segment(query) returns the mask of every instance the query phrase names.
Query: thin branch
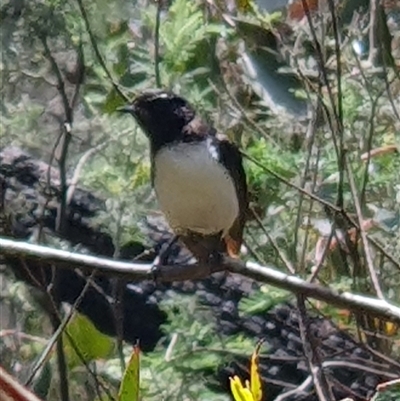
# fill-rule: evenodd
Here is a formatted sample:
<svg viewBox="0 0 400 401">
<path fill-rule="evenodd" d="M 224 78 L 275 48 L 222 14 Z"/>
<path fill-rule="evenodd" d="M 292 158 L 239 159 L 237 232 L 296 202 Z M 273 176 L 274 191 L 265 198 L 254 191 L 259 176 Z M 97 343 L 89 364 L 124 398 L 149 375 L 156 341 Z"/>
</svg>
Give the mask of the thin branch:
<svg viewBox="0 0 400 401">
<path fill-rule="evenodd" d="M 60 175 L 60 201 L 57 213 L 56 222 L 56 231 L 61 234 L 64 228 L 67 205 L 66 200 L 68 188 L 67 179 L 67 170 L 66 165 L 69 146 L 71 139 L 71 129 L 73 121 L 73 108 L 70 103 L 66 92 L 65 83 L 62 74 L 56 61 L 47 43 L 47 37 L 43 34 L 39 34 L 40 38 L 44 48 L 45 55 L 50 62 L 52 70 L 56 77 L 57 81 L 57 89 L 61 97 L 64 108 L 65 120 L 60 126 L 61 132 L 58 140 L 60 146 L 56 146 L 59 150 L 57 159 Z M 57 364 L 59 373 L 60 385 L 60 396 L 62 401 L 67 401 L 70 399 L 69 394 L 69 388 L 67 368 L 67 364 L 65 356 L 62 336 L 58 336 L 56 343 Z M 55 307 L 50 319 L 55 333 L 57 332 L 57 328 L 62 324 L 57 314 L 58 307 Z M 53 268 L 53 274 L 54 280 L 57 280 L 57 270 Z M 79 90 L 79 83 L 76 88 L 76 94 Z M 51 291 L 49 295 L 51 298 Z"/>
<path fill-rule="evenodd" d="M 329 79 L 327 70 L 325 66 L 325 62 L 321 44 L 318 39 L 307 0 L 301 0 L 304 12 L 306 16 L 310 30 L 312 41 L 315 47 L 316 53 L 316 60 L 318 64 L 318 70 L 328 93 L 328 97 L 335 117 L 336 124 L 338 124 L 338 118 L 337 111 L 332 88 Z M 334 127 L 330 114 L 330 111 L 323 100 L 321 103 L 326 112 L 326 116 L 330 129 L 331 129 L 333 142 L 337 155 L 340 154 Z"/>
<path fill-rule="evenodd" d="M 59 376 L 60 397 L 62 401 L 69 401 L 70 399 L 69 390 L 68 373 L 66 357 L 64 350 L 64 345 L 63 336 L 59 335 L 56 342 L 56 357 L 57 365 Z M 53 329 L 55 333 L 62 322 L 54 313 L 50 318 Z"/>
<path fill-rule="evenodd" d="M 162 84 L 161 82 L 160 71 L 160 30 L 161 14 L 162 10 L 163 0 L 157 0 L 156 24 L 155 27 L 155 44 L 154 42 L 155 50 L 154 59 L 155 65 L 155 74 L 156 84 L 157 88 L 161 88 Z"/>
<path fill-rule="evenodd" d="M 119 85 L 113 78 L 109 70 L 106 65 L 97 45 L 97 43 L 91 28 L 87 14 L 83 4 L 82 0 L 77 0 L 78 5 L 84 21 L 86 29 L 88 33 L 94 52 L 99 63 L 106 75 L 109 80 L 112 84 L 117 93 L 127 102 L 130 100 L 127 95 L 124 94 Z"/>
<path fill-rule="evenodd" d="M 225 270 L 245 276 L 261 282 L 266 283 L 291 292 L 326 302 L 336 307 L 348 309 L 353 312 L 360 312 L 389 320 L 396 323 L 400 323 L 400 307 L 381 299 L 345 292 L 340 292 L 314 283 L 310 283 L 296 276 L 283 273 L 272 266 L 262 266 L 258 264 L 225 257 L 220 265 L 216 266 L 192 265 L 179 265 L 156 267 L 152 264 L 123 262 L 105 258 L 99 258 L 94 256 L 69 252 L 0 237 L 0 252 L 3 256 L 20 257 L 27 260 L 39 260 L 40 264 L 33 266 L 38 268 L 44 264 L 56 264 L 58 268 L 74 269 L 79 268 L 89 273 L 96 269 L 98 274 L 114 277 L 118 276 L 130 280 L 138 280 L 155 279 L 161 282 L 183 281 L 189 279 L 196 279 L 208 277 L 212 273 Z"/>
<path fill-rule="evenodd" d="M 78 183 L 81 175 L 82 170 L 84 166 L 92 155 L 99 151 L 103 149 L 108 145 L 111 140 L 108 140 L 90 149 L 83 154 L 79 160 L 76 166 L 71 180 L 69 186 L 66 199 L 67 205 L 69 205 L 73 197 Z"/>
<path fill-rule="evenodd" d="M 392 373 L 382 370 L 374 369 L 369 367 L 362 364 L 357 364 L 352 362 L 342 361 L 333 361 L 327 360 L 322 363 L 322 368 L 348 368 L 361 371 L 384 376 L 387 378 L 392 378 L 396 380 L 399 375 L 395 373 L 391 374 Z M 280 395 L 276 397 L 274 401 L 284 401 L 291 398 L 292 396 L 301 394 L 306 392 L 313 382 L 312 379 L 312 375 L 309 375 L 299 386 Z"/>
<path fill-rule="evenodd" d="M 30 385 L 39 370 L 43 365 L 48 358 L 55 344 L 58 340 L 69 322 L 73 316 L 77 308 L 81 302 L 87 291 L 90 286 L 91 280 L 95 274 L 95 270 L 92 270 L 91 277 L 87 281 L 82 291 L 76 300 L 69 313 L 65 317 L 56 330 L 42 353 L 40 357 L 36 362 L 28 378 L 25 383 L 26 386 Z M 35 247 L 46 248 L 38 245 L 34 245 Z"/>
<path fill-rule="evenodd" d="M 297 307 L 299 311 L 299 327 L 304 353 L 306 357 L 311 374 L 314 387 L 320 401 L 332 401 L 334 398 L 327 378 L 322 368 L 322 361 L 319 352 L 319 348 L 316 344 L 315 337 L 310 329 L 310 324 L 305 304 L 305 297 L 301 294 L 297 294 Z"/>
<path fill-rule="evenodd" d="M 84 54 L 83 50 L 83 46 L 82 35 L 80 36 L 79 45 L 77 51 L 77 59 L 74 74 L 75 89 L 72 98 L 71 103 L 71 107 L 73 111 L 77 105 L 79 97 L 80 90 L 85 78 L 85 73 L 86 71 Z"/>
<path fill-rule="evenodd" d="M 360 233 L 366 259 L 366 263 L 368 268 L 371 280 L 375 290 L 376 294 L 380 299 L 384 299 L 384 295 L 380 285 L 376 270 L 373 263 L 371 252 L 366 232 L 363 226 L 363 222 L 364 220 L 358 195 L 355 182 L 354 176 L 347 158 L 346 157 L 347 171 L 348 177 L 353 200 L 355 206 L 357 218 L 360 229 Z"/>
<path fill-rule="evenodd" d="M 378 54 L 377 39 L 377 13 L 379 0 L 370 0 L 370 7 L 369 38 L 369 54 L 368 61 L 370 65 L 374 65 L 376 60 L 377 52 Z"/>
<path fill-rule="evenodd" d="M 276 242 L 269 233 L 267 229 L 265 227 L 260 217 L 254 209 L 255 208 L 251 207 L 250 210 L 257 222 L 260 228 L 266 236 L 270 242 L 273 248 L 290 273 L 295 274 L 296 272 L 293 266 L 293 265 L 283 252 L 281 250 Z"/>
<path fill-rule="evenodd" d="M 59 154 L 57 158 L 57 162 L 59 167 L 60 175 L 60 202 L 58 208 L 56 223 L 56 230 L 58 233 L 62 233 L 64 229 L 68 204 L 67 203 L 68 182 L 67 181 L 67 159 L 69 147 L 72 138 L 71 133 L 71 123 L 67 122 L 61 127 L 62 132 L 60 145 L 61 145 Z"/>
<path fill-rule="evenodd" d="M 46 36 L 42 34 L 39 35 L 41 41 L 44 48 L 45 55 L 50 62 L 52 70 L 55 73 L 57 81 L 57 89 L 61 96 L 64 108 L 65 118 L 66 123 L 72 124 L 73 112 L 68 99 L 65 88 L 65 84 L 60 70 L 52 54 L 48 45 Z"/>
<path fill-rule="evenodd" d="M 339 137 L 339 141 L 338 165 L 339 178 L 338 181 L 338 192 L 337 205 L 343 208 L 344 202 L 344 181 L 345 151 L 343 125 L 343 107 L 342 84 L 341 52 L 340 45 L 340 40 L 338 24 L 338 19 L 335 11 L 336 5 L 333 0 L 328 0 L 329 8 L 332 19 L 332 23 L 335 42 L 336 68 L 337 90 L 337 106 L 335 110 L 337 129 L 337 133 Z M 335 107 L 334 102 L 331 106 Z M 331 135 L 334 135 L 333 131 Z"/>
<path fill-rule="evenodd" d="M 65 119 L 62 123 L 60 120 L 60 127 L 61 131 L 52 152 L 50 166 L 54 157 L 58 153 L 56 157 L 60 173 L 60 202 L 57 215 L 56 224 L 56 228 L 57 232 L 62 232 L 64 224 L 66 212 L 68 204 L 68 190 L 66 165 L 69 146 L 72 138 L 71 132 L 73 121 L 73 114 L 78 98 L 81 85 L 84 79 L 85 69 L 83 47 L 81 39 L 79 44 L 75 75 L 76 84 L 74 93 L 71 103 L 69 100 L 66 92 L 65 83 L 60 69 L 47 43 L 47 37 L 38 30 L 40 39 L 44 48 L 45 55 L 50 62 L 52 70 L 56 77 L 57 81 L 57 89 L 60 95 L 64 109 Z M 50 179 L 49 170 L 48 171 L 48 183 Z"/>
</svg>

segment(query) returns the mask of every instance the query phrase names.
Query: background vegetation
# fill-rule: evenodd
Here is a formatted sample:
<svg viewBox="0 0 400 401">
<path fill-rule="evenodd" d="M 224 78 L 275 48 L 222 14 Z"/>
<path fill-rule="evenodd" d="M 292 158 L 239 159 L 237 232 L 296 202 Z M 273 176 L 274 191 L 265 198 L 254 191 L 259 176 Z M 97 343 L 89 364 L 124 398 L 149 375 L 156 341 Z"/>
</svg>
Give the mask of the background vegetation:
<svg viewBox="0 0 400 401">
<path fill-rule="evenodd" d="M 400 121 L 400 84 L 398 68 L 400 59 L 399 8 L 388 4 L 371 11 L 369 2 L 349 1 L 334 7 L 331 1 L 318 11 L 310 1 L 311 12 L 305 15 L 300 1 L 271 14 L 253 2 L 175 0 L 164 4 L 145 0 L 82 1 L 35 0 L 28 2 L 11 0 L 1 5 L 2 60 L 1 146 L 16 145 L 55 165 L 68 176 L 107 199 L 107 212 L 96 222 L 111 233 L 116 249 L 132 239 L 146 241 L 137 223 L 157 209 L 149 183 L 149 165 L 147 141 L 131 119 L 114 114 L 116 108 L 144 88 L 166 87 L 189 99 L 203 117 L 238 144 L 247 156 L 246 165 L 254 215 L 247 226 L 245 257 L 343 291 L 350 291 L 400 303 L 400 159 L 398 153 Z M 221 360 L 221 350 L 251 352 L 256 339 L 232 337 L 228 343 L 212 334 L 209 311 L 199 307 L 196 298 L 177 296 L 165 300 L 162 307 L 172 316 L 165 330 L 169 335 L 179 335 L 172 361 L 165 362 L 166 341 L 142 359 L 142 395 L 144 400 L 222 400 L 228 398 L 209 389 L 197 372 L 214 368 Z M 0 342 L 1 362 L 18 376 L 27 373 L 22 367 L 37 359 L 51 334 L 50 324 L 37 311 L 25 286 L 4 277 L 1 302 L 13 311 L 14 327 L 29 336 L 25 343 Z M 309 305 L 390 357 L 399 358 L 399 340 L 395 325 L 362 315 L 353 316 L 322 303 L 309 301 Z M 114 341 L 98 333 L 84 317 L 76 316 L 67 329 L 82 345 L 87 360 L 96 365 L 98 374 L 112 386 L 121 378 L 121 367 Z M 96 400 L 85 370 L 74 351 L 66 346 L 71 393 L 71 399 Z M 295 300 L 294 295 L 265 286 L 254 297 L 241 304 L 243 315 L 266 309 L 283 300 Z M 56 377 L 45 385 L 48 400 L 59 399 Z M 200 343 L 204 352 L 193 352 L 193 344 Z"/>
</svg>

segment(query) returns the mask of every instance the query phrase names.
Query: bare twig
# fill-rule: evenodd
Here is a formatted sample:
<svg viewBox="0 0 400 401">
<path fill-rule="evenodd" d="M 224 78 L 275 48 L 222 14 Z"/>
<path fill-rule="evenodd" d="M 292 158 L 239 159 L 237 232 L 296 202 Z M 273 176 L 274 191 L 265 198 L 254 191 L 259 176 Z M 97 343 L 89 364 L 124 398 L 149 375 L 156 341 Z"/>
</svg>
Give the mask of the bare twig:
<svg viewBox="0 0 400 401">
<path fill-rule="evenodd" d="M 228 96 L 230 101 L 228 104 L 229 107 L 236 112 L 239 111 L 240 114 L 251 128 L 262 135 L 264 138 L 275 145 L 278 145 L 275 139 L 259 124 L 250 117 L 248 113 L 243 107 L 237 99 L 231 92 L 225 80 L 221 80 L 225 91 Z M 222 98 L 222 94 L 213 82 L 208 78 L 208 83 L 218 95 Z M 232 104 L 235 106 L 233 108 Z"/>
<path fill-rule="evenodd" d="M 368 60 L 371 65 L 374 65 L 378 51 L 377 40 L 377 18 L 378 6 L 379 0 L 370 0 L 370 11 L 369 16 L 370 14 L 369 31 L 369 55 Z"/>
<path fill-rule="evenodd" d="M 92 275 L 87 281 L 82 291 L 76 300 L 69 313 L 65 317 L 54 333 L 41 355 L 33 367 L 30 374 L 25 383 L 28 387 L 36 375 L 39 370 L 43 365 L 48 358 L 55 344 L 65 329 L 67 325 L 73 316 L 77 308 L 81 302 L 86 292 L 90 285 L 92 279 L 96 271 L 92 269 Z M 46 248 L 36 245 L 34 245 L 40 248 Z"/>
<path fill-rule="evenodd" d="M 71 139 L 71 129 L 73 121 L 73 108 L 70 104 L 66 91 L 63 77 L 56 61 L 52 54 L 47 42 L 47 37 L 43 34 L 38 34 L 44 47 L 45 55 L 50 62 L 52 70 L 56 77 L 57 81 L 57 89 L 60 95 L 63 104 L 65 117 L 63 124 L 60 124 L 61 133 L 57 141 L 59 146 L 55 146 L 54 150 L 59 149 L 57 160 L 60 174 L 60 201 L 56 221 L 56 230 L 59 234 L 63 232 L 67 206 L 66 200 L 68 187 L 66 166 L 68 150 Z M 58 369 L 60 380 L 60 395 L 62 401 L 69 401 L 69 389 L 67 369 L 67 364 L 65 358 L 63 343 L 63 339 L 60 335 L 57 339 L 57 344 L 56 348 Z M 61 323 L 55 307 L 53 312 L 50 317 L 55 333 Z M 53 268 L 53 279 L 57 281 L 57 275 L 58 271 Z M 51 297 L 51 290 L 48 295 Z"/>
<path fill-rule="evenodd" d="M 299 185 L 300 187 L 304 188 L 306 184 L 309 171 L 311 167 L 311 162 L 317 131 L 317 126 L 316 122 L 321 111 L 321 101 L 318 99 L 317 105 L 313 111 L 313 114 L 308 125 L 307 136 L 307 155 L 301 181 Z M 299 237 L 299 230 L 301 226 L 302 216 L 302 207 L 304 200 L 304 194 L 300 193 L 294 233 L 294 237 L 292 253 L 292 258 L 295 263 L 297 260 L 297 248 Z M 308 233 L 307 231 L 303 247 L 303 254 L 301 260 L 304 266 L 305 255 L 308 239 Z M 312 190 L 314 190 L 315 186 L 318 168 L 318 162 L 316 165 L 314 177 Z M 320 82 L 318 90 L 319 94 L 321 94 L 322 86 Z M 309 208 L 311 210 L 313 202 L 311 200 Z M 315 146 L 317 150 L 319 160 L 319 148 Z"/>
<path fill-rule="evenodd" d="M 398 374 L 395 373 L 391 374 L 390 372 L 371 368 L 362 364 L 357 364 L 352 362 L 342 361 L 333 361 L 327 360 L 322 363 L 322 368 L 349 368 L 378 375 L 382 375 L 389 379 L 392 378 L 395 380 L 398 378 Z M 312 375 L 309 375 L 299 386 L 280 395 L 276 397 L 274 401 L 284 401 L 291 398 L 292 396 L 307 392 L 307 389 L 311 386 L 312 382 Z"/>
<path fill-rule="evenodd" d="M 71 102 L 71 106 L 72 110 L 74 110 L 78 102 L 81 85 L 83 84 L 85 76 L 85 61 L 84 57 L 82 37 L 80 37 L 79 43 L 77 51 L 77 59 L 74 74 L 75 90 Z"/>
<path fill-rule="evenodd" d="M 379 282 L 376 271 L 374 266 L 367 236 L 366 232 L 363 226 L 364 217 L 363 217 L 359 199 L 353 174 L 349 165 L 348 160 L 346 160 L 348 175 L 349 182 L 354 203 L 359 227 L 360 227 L 360 233 L 363 246 L 365 252 L 366 262 L 369 272 L 370 277 L 376 293 L 380 299 L 384 299 L 384 295 Z"/>
<path fill-rule="evenodd" d="M 57 81 L 57 88 L 60 95 L 61 96 L 64 109 L 65 117 L 65 122 L 71 124 L 73 119 L 73 111 L 68 99 L 65 88 L 65 84 L 60 70 L 51 52 L 47 42 L 47 38 L 44 34 L 39 34 L 40 39 L 44 48 L 45 55 L 50 62 L 52 70 L 55 73 Z"/>
<path fill-rule="evenodd" d="M 336 121 L 336 131 L 331 133 L 334 137 L 337 133 L 338 139 L 338 149 L 339 151 L 337 155 L 338 161 L 338 170 L 339 174 L 338 185 L 338 190 L 337 205 L 343 208 L 344 204 L 344 178 L 345 154 L 346 152 L 344 144 L 343 119 L 343 104 L 341 78 L 342 73 L 341 60 L 340 35 L 339 36 L 338 19 L 335 10 L 336 5 L 333 0 L 328 0 L 329 9 L 331 14 L 335 43 L 336 66 L 337 92 L 337 104 L 334 103 L 331 97 L 331 104 L 335 111 Z"/>
<path fill-rule="evenodd" d="M 84 166 L 92 155 L 102 150 L 108 145 L 111 140 L 108 140 L 90 149 L 83 154 L 79 160 L 76 166 L 71 180 L 70 181 L 67 193 L 66 201 L 67 205 L 69 205 L 73 197 L 82 172 Z"/>
<path fill-rule="evenodd" d="M 251 211 L 257 222 L 260 228 L 267 237 L 275 251 L 281 260 L 285 265 L 287 269 L 291 274 L 295 274 L 296 273 L 292 263 L 290 262 L 286 256 L 281 250 L 276 242 L 271 236 L 266 228 L 265 228 L 263 223 L 260 217 L 254 209 L 255 208 L 251 208 Z"/>
<path fill-rule="evenodd" d="M 301 294 L 297 294 L 297 305 L 299 312 L 299 327 L 304 353 L 306 357 L 314 386 L 317 394 L 320 401 L 333 401 L 334 399 L 328 380 L 322 368 L 322 361 L 319 352 L 319 348 L 316 344 L 315 338 L 310 329 L 310 324 L 305 304 L 305 297 Z"/>
<path fill-rule="evenodd" d="M 161 15 L 163 3 L 163 0 L 157 0 L 156 22 L 155 29 L 155 35 L 154 42 L 155 40 L 154 49 L 155 53 L 154 55 L 155 61 L 154 59 L 155 65 L 155 74 L 156 84 L 157 88 L 161 88 L 162 84 L 161 82 L 160 71 L 160 29 Z"/>
<path fill-rule="evenodd" d="M 60 202 L 58 208 L 56 223 L 56 230 L 58 233 L 62 233 L 64 229 L 65 222 L 68 203 L 67 202 L 68 183 L 67 180 L 67 158 L 69 147 L 71 140 L 71 123 L 67 122 L 61 127 L 62 131 L 62 135 L 60 145 L 60 150 L 59 154 L 57 158 L 57 162 L 59 167 L 60 175 Z"/>
<path fill-rule="evenodd" d="M 182 265 L 164 266 L 157 268 L 152 264 L 122 262 L 106 258 L 99 258 L 94 256 L 69 252 L 0 237 L 0 253 L 4 256 L 12 256 L 27 260 L 40 260 L 40 265 L 53 263 L 59 268 L 74 269 L 78 268 L 89 273 L 95 270 L 99 274 L 113 277 L 117 276 L 131 280 L 138 280 L 155 279 L 162 282 L 182 281 L 188 279 L 195 279 L 207 277 L 214 272 L 226 270 L 296 293 L 300 293 L 307 297 L 323 301 L 340 308 L 346 308 L 354 312 L 358 311 L 400 323 L 400 307 L 384 300 L 346 292 L 339 292 L 321 285 L 308 282 L 296 276 L 286 274 L 278 270 L 273 266 L 264 266 L 251 262 L 246 262 L 226 257 L 219 266 L 189 265 Z"/>
<path fill-rule="evenodd" d="M 84 21 L 86 29 L 88 33 L 92 47 L 95 53 L 97 59 L 104 72 L 109 80 L 112 84 L 115 90 L 121 97 L 123 99 L 127 102 L 130 100 L 127 95 L 125 95 L 120 86 L 113 78 L 101 54 L 97 45 L 97 42 L 94 35 L 90 25 L 88 17 L 84 6 L 82 0 L 77 0 L 78 5 Z"/>
<path fill-rule="evenodd" d="M 328 73 L 325 64 L 325 60 L 320 41 L 318 39 L 308 4 L 306 0 L 301 0 L 302 4 L 308 23 L 313 43 L 315 47 L 317 57 L 318 69 L 324 84 L 327 90 L 330 103 L 333 111 L 337 126 L 338 122 L 338 118 L 335 99 L 333 93 L 331 85 L 329 81 Z M 330 111 L 323 100 L 321 104 L 326 112 L 326 117 L 330 128 L 332 133 L 332 137 L 336 152 L 339 156 L 340 153 L 339 148 L 335 134 L 336 131 L 330 115 Z"/>
<path fill-rule="evenodd" d="M 57 358 L 56 358 L 59 375 L 60 399 L 63 401 L 70 401 L 69 390 L 68 374 L 67 363 L 66 358 L 64 350 L 64 345 L 63 336 L 59 335 L 56 342 L 56 354 Z M 57 332 L 58 327 L 60 327 L 61 322 L 59 318 L 53 313 L 50 318 L 53 328 L 54 332 Z"/>
</svg>

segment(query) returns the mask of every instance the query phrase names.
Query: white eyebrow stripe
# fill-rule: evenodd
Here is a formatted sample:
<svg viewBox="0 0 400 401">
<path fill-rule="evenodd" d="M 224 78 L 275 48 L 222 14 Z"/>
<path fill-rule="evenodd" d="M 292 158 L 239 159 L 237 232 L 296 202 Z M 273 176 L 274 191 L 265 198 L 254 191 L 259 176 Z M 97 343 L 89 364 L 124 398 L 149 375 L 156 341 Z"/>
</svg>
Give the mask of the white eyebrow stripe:
<svg viewBox="0 0 400 401">
<path fill-rule="evenodd" d="M 168 98 L 169 96 L 169 94 L 165 92 L 163 93 L 158 94 L 158 96 L 156 97 L 163 98 Z"/>
</svg>

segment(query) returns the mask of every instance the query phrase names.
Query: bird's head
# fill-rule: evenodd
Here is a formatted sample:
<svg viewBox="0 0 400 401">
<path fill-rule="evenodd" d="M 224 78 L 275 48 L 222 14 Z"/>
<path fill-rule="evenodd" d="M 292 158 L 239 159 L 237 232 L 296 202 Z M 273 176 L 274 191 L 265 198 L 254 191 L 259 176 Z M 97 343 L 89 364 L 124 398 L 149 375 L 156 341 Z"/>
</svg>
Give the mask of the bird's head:
<svg viewBox="0 0 400 401">
<path fill-rule="evenodd" d="M 142 93 L 134 99 L 132 103 L 117 109 L 119 111 L 128 113 L 132 115 L 152 142 L 162 142 L 167 143 L 179 139 L 182 134 L 182 130 L 195 118 L 195 111 L 185 99 L 171 92 L 159 90 L 149 90 Z"/>
</svg>

